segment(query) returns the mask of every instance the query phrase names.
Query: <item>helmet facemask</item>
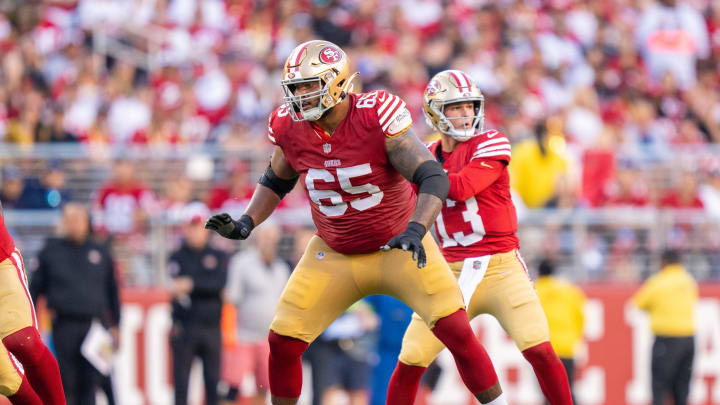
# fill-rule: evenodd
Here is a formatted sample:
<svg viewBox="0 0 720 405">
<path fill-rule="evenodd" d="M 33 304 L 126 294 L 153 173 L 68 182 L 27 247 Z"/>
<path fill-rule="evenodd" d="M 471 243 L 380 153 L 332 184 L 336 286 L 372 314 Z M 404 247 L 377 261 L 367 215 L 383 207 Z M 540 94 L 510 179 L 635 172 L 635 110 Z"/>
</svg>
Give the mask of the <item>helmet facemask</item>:
<svg viewBox="0 0 720 405">
<path fill-rule="evenodd" d="M 336 102 L 329 94 L 330 86 L 336 76 L 335 72 L 329 71 L 320 76 L 305 78 L 286 80 L 282 80 L 282 87 L 285 95 L 284 100 L 293 121 L 315 121 L 321 118 L 325 112 L 335 106 Z M 296 86 L 301 83 L 307 83 L 310 82 L 318 83 L 318 90 L 311 91 L 300 95 L 295 95 Z M 303 104 L 307 104 L 304 108 Z"/>
<path fill-rule="evenodd" d="M 437 125 L 433 125 L 429 118 L 426 117 L 430 126 L 433 126 L 442 133 L 450 136 L 454 139 L 461 142 L 465 141 L 481 133 L 484 125 L 484 97 L 481 95 L 477 97 L 467 97 L 445 101 L 437 100 L 431 100 L 429 104 L 430 109 L 438 116 Z M 470 116 L 452 117 L 452 120 L 467 119 L 472 119 L 472 123 L 469 128 L 455 129 L 450 119 L 445 115 L 444 110 L 446 106 L 461 102 L 473 102 L 474 106 L 474 115 Z"/>
</svg>

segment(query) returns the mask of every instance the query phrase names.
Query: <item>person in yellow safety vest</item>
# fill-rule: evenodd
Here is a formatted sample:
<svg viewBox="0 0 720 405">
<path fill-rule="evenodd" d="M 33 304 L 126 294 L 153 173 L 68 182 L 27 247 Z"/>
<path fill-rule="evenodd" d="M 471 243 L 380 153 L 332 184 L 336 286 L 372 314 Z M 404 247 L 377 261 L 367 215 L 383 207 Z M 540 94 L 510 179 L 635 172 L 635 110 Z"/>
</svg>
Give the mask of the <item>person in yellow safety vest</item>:
<svg viewBox="0 0 720 405">
<path fill-rule="evenodd" d="M 660 272 L 650 277 L 633 297 L 634 304 L 640 309 L 648 313 L 650 317 L 650 325 L 655 338 L 652 350 L 651 364 L 653 405 L 661 405 L 667 393 L 672 393 L 675 405 L 686 405 L 688 395 L 695 349 L 694 345 L 695 323 L 694 312 L 698 299 L 698 287 L 696 281 L 680 262 L 680 254 L 674 250 L 666 250 L 662 256 Z"/>
<path fill-rule="evenodd" d="M 546 259 L 541 261 L 538 268 L 539 276 L 535 283 L 536 291 L 546 315 L 550 332 L 550 342 L 565 368 L 573 395 L 573 403 L 576 403 L 573 388 L 575 351 L 582 339 L 584 320 L 583 309 L 586 298 L 582 290 L 570 282 L 554 276 L 555 266 L 552 261 Z"/>
</svg>

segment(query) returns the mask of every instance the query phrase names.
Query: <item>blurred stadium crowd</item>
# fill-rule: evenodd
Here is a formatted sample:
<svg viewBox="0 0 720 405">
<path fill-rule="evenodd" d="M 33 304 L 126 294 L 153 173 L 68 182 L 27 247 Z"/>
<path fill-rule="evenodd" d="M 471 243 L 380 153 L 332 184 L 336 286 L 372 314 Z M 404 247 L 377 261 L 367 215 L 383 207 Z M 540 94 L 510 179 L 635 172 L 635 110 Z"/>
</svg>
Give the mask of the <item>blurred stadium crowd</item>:
<svg viewBox="0 0 720 405">
<path fill-rule="evenodd" d="M 174 240 L 152 231 L 161 216 L 165 232 L 181 219 L 184 205 L 194 200 L 205 201 L 211 210 L 241 211 L 249 198 L 256 176 L 265 167 L 271 146 L 265 139 L 267 116 L 282 100 L 279 69 L 295 45 L 320 36 L 344 47 L 362 78 L 355 91 L 386 88 L 404 98 L 413 115 L 417 134 L 426 139 L 431 137 L 421 111 L 422 93 L 430 76 L 449 67 L 465 70 L 476 80 L 486 96 L 486 127 L 502 130 L 513 142 L 512 179 L 521 221 L 520 237 L 529 260 L 550 254 L 562 258 L 566 272 L 573 278 L 630 281 L 641 279 L 664 246 L 683 249 L 699 279 L 720 277 L 720 1 L 566 0 L 367 0 L 203 0 L 52 0 L 48 1 L 3 1 L 0 17 L 0 149 L 2 205 L 11 209 L 54 209 L 71 199 L 94 204 L 94 225 L 99 234 L 113 237 L 119 248 L 145 258 L 123 267 L 127 285 L 153 284 L 163 280 L 154 273 L 157 241 Z M 310 224 L 305 198 L 299 191 L 282 203 L 295 227 Z M 293 226 L 284 237 L 291 251 Z M 211 156 L 204 160 L 193 155 L 194 150 Z"/>
</svg>

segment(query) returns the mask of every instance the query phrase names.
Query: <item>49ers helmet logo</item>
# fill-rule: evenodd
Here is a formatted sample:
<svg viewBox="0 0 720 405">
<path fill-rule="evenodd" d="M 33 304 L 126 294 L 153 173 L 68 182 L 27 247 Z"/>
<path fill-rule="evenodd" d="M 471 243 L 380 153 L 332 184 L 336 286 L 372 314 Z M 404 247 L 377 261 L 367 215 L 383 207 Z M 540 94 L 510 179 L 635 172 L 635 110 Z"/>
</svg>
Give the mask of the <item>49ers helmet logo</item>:
<svg viewBox="0 0 720 405">
<path fill-rule="evenodd" d="M 432 96 L 438 92 L 440 91 L 440 85 L 438 81 L 436 80 L 431 80 L 427 86 L 426 91 L 427 96 Z"/>
<path fill-rule="evenodd" d="M 330 64 L 339 62 L 342 58 L 341 51 L 335 47 L 331 46 L 327 46 L 320 51 L 319 57 L 320 61 L 326 64 Z"/>
</svg>

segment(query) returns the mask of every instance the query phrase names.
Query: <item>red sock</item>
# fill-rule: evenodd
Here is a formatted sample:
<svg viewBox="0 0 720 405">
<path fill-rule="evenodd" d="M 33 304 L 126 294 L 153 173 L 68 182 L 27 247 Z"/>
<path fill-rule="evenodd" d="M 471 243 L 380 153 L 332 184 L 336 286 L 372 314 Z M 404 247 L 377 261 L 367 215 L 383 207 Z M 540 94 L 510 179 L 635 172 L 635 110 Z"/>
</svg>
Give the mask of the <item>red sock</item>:
<svg viewBox="0 0 720 405">
<path fill-rule="evenodd" d="M 386 405 L 413 405 L 421 378 L 426 369 L 425 367 L 407 365 L 399 361 L 391 377 L 388 388 Z"/>
<path fill-rule="evenodd" d="M 22 382 L 16 393 L 12 395 L 7 397 L 12 405 L 43 405 L 39 398 L 35 392 L 32 388 L 24 375 L 22 377 Z"/>
<path fill-rule="evenodd" d="M 298 339 L 280 335 L 270 331 L 268 339 L 270 347 L 269 366 L 269 382 L 271 394 L 276 397 L 289 398 L 299 398 L 302 386 L 302 368 L 301 357 L 309 344 Z"/>
<path fill-rule="evenodd" d="M 57 362 L 52 354 L 42 341 L 35 327 L 26 327 L 4 338 L 3 342 L 8 351 L 12 353 L 23 366 L 27 379 L 34 390 L 45 405 L 65 405 L 65 398 Z"/>
<path fill-rule="evenodd" d="M 470 326 L 465 310 L 461 309 L 452 314 L 437 321 L 431 332 L 447 347 L 454 357 L 461 378 L 470 391 L 475 395 L 480 394 L 498 383 L 498 378 L 488 354 L 475 336 Z"/>
<path fill-rule="evenodd" d="M 549 342 L 543 342 L 522 352 L 524 356 L 532 366 L 537 378 L 542 391 L 551 405 L 573 405 L 572 398 L 568 380 L 564 367 Z"/>
</svg>

